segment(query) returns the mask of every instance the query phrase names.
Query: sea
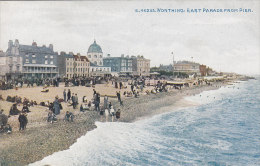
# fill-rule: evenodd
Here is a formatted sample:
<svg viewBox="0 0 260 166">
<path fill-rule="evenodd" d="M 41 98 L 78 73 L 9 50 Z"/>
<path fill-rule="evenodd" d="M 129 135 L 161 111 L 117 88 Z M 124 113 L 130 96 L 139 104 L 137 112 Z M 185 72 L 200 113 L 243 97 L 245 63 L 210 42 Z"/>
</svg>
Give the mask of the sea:
<svg viewBox="0 0 260 166">
<path fill-rule="evenodd" d="M 260 77 L 246 81 L 241 81 L 221 88 L 216 90 L 206 91 L 194 96 L 186 97 L 187 102 L 198 102 L 197 106 L 183 108 L 176 110 L 172 107 L 169 112 L 144 119 L 132 123 L 114 122 L 96 122 L 97 128 L 80 137 L 68 150 L 57 152 L 45 158 L 30 165 L 35 166 L 41 165 L 62 166 L 85 166 L 120 165 L 124 166 L 141 165 L 145 165 L 165 166 L 170 165 L 199 166 L 203 165 L 216 166 L 224 166 L 228 165 L 237 166 L 253 166 L 260 165 Z"/>
</svg>

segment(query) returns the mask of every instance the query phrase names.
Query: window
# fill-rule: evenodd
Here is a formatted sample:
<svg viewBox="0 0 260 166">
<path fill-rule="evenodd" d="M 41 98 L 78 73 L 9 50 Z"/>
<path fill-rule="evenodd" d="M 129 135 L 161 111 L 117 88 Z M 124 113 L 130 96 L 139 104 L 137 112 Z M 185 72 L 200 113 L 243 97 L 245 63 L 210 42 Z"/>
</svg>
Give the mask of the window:
<svg viewBox="0 0 260 166">
<path fill-rule="evenodd" d="M 88 55 L 88 58 L 91 58 L 91 55 Z"/>
<path fill-rule="evenodd" d="M 35 58 L 36 58 L 36 55 L 33 54 L 32 57 Z"/>
<path fill-rule="evenodd" d="M 102 65 L 102 62 L 100 62 L 100 65 Z"/>
<path fill-rule="evenodd" d="M 45 58 L 48 58 L 48 55 L 45 55 Z"/>
<path fill-rule="evenodd" d="M 102 58 L 102 55 L 100 55 L 100 58 Z"/>
<path fill-rule="evenodd" d="M 35 65 L 36 61 L 35 58 L 34 60 L 33 58 L 32 63 L 34 63 Z"/>
<path fill-rule="evenodd" d="M 97 58 L 97 55 L 94 55 L 95 58 Z"/>
<path fill-rule="evenodd" d="M 45 64 L 48 64 L 48 60 L 45 60 Z"/>
<path fill-rule="evenodd" d="M 29 56 L 27 53 L 26 57 L 28 58 Z"/>
<path fill-rule="evenodd" d="M 25 63 L 29 63 L 29 59 L 27 59 L 26 58 Z"/>
<path fill-rule="evenodd" d="M 53 59 L 53 56 L 50 56 L 51 59 Z"/>
</svg>

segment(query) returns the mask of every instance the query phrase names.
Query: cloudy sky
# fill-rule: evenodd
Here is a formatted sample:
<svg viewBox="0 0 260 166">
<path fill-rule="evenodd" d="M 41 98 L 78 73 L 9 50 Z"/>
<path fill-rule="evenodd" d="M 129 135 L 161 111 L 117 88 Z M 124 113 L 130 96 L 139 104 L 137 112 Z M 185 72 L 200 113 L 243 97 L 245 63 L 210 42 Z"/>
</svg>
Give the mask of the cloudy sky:
<svg viewBox="0 0 260 166">
<path fill-rule="evenodd" d="M 54 50 L 58 52 L 62 51 L 86 54 L 89 46 L 95 38 L 97 42 L 102 48 L 104 55 L 111 54 L 111 56 L 130 55 L 143 55 L 147 58 L 151 59 L 151 66 L 162 64 L 168 64 L 172 63 L 172 57 L 171 53 L 173 52 L 176 60 L 192 60 L 209 66 L 218 71 L 236 72 L 243 74 L 260 74 L 260 3 L 257 1 L 233 0 L 229 1 L 214 1 L 154 1 L 150 2 L 144 1 L 127 1 L 123 2 L 115 1 L 83 1 L 71 2 L 67 1 L 57 2 L 0 2 L 0 49 L 5 51 L 9 40 L 19 39 L 20 44 L 30 45 L 34 39 L 38 45 L 49 45 L 51 42 L 54 46 Z M 135 12 L 135 9 L 148 9 L 154 9 L 160 8 L 167 9 L 197 9 L 201 8 L 216 9 L 230 9 L 245 8 L 250 9 L 254 12 L 244 13 L 240 12 L 230 13 L 207 13 L 203 12 L 199 13 L 164 13 L 141 13 Z"/>
</svg>

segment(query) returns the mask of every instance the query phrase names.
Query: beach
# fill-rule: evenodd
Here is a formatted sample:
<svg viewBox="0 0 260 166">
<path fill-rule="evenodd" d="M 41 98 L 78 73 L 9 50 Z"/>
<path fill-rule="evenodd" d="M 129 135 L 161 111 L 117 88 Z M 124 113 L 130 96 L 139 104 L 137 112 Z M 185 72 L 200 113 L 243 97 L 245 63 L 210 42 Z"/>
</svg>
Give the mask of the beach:
<svg viewBox="0 0 260 166">
<path fill-rule="evenodd" d="M 39 106 L 30 107 L 31 113 L 28 114 L 28 118 L 29 122 L 26 130 L 19 132 L 18 129 L 18 123 L 17 116 L 12 116 L 9 120 L 15 131 L 11 134 L 0 135 L 0 162 L 9 165 L 25 165 L 42 159 L 47 156 L 52 154 L 55 152 L 67 149 L 80 137 L 86 134 L 87 132 L 96 128 L 95 123 L 97 121 L 105 122 L 105 117 L 99 115 L 99 113 L 95 111 L 80 112 L 79 109 L 74 110 L 66 105 L 66 103 L 62 103 L 63 109 L 58 117 L 58 122 L 51 124 L 46 122 L 47 116 L 47 112 L 46 108 Z M 123 100 L 124 106 L 120 106 L 116 98 L 109 98 L 115 108 L 121 110 L 120 122 L 132 122 L 144 118 L 163 113 L 169 110 L 167 107 L 172 106 L 170 107 L 176 109 L 197 105 L 197 103 L 192 103 L 185 100 L 185 96 L 190 96 L 201 93 L 202 91 L 213 90 L 218 88 L 227 84 L 227 82 L 218 82 L 210 86 L 206 85 L 200 86 L 196 86 L 180 89 L 182 90 L 173 89 L 168 92 L 156 93 L 158 94 L 141 95 L 137 98 L 132 97 L 130 98 L 124 97 Z M 9 94 L 17 94 L 28 97 L 31 95 L 35 96 L 34 100 L 40 102 L 41 98 L 40 95 L 36 95 L 36 91 L 39 91 L 41 87 L 35 87 L 34 91 L 30 94 L 26 93 L 26 88 L 15 90 L 2 91 L 4 97 Z M 88 94 L 88 100 L 90 100 L 92 94 L 93 88 L 78 87 L 70 87 L 71 91 L 78 94 L 80 101 L 84 94 Z M 114 95 L 118 89 L 105 87 L 106 85 L 96 85 L 95 89 L 103 95 L 104 92 L 108 95 Z M 75 114 L 75 118 L 74 122 L 67 122 L 63 121 L 65 110 L 70 110 Z M 52 91 L 50 100 L 58 94 L 60 97 L 64 88 L 62 84 L 61 87 L 57 88 L 51 87 L 49 91 Z M 5 101 L 1 101 L 1 108 L 4 109 L 6 114 L 11 105 L 12 104 Z M 121 90 L 122 93 L 125 90 Z"/>
</svg>

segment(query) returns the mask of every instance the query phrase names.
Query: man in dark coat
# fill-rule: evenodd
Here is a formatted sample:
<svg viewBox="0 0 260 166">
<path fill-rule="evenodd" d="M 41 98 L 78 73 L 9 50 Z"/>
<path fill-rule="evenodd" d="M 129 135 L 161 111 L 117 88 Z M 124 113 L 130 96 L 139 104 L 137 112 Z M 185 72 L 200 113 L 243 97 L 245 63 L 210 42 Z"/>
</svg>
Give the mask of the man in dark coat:
<svg viewBox="0 0 260 166">
<path fill-rule="evenodd" d="M 28 120 L 25 113 L 21 113 L 18 118 L 20 125 L 20 126 L 19 130 L 23 130 L 26 129 L 26 126 L 28 122 Z"/>
<path fill-rule="evenodd" d="M 123 104 L 121 100 L 121 96 L 120 91 L 115 93 L 117 93 L 118 100 L 120 103 L 120 105 L 124 105 Z"/>
<path fill-rule="evenodd" d="M 56 115 L 60 114 L 60 103 L 57 96 L 55 97 L 55 101 L 53 102 L 54 114 Z"/>
<path fill-rule="evenodd" d="M 68 91 L 67 96 L 67 100 L 68 102 L 71 98 L 71 92 L 69 88 Z"/>
</svg>

